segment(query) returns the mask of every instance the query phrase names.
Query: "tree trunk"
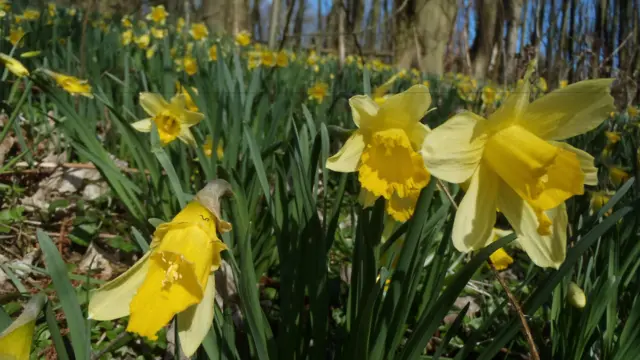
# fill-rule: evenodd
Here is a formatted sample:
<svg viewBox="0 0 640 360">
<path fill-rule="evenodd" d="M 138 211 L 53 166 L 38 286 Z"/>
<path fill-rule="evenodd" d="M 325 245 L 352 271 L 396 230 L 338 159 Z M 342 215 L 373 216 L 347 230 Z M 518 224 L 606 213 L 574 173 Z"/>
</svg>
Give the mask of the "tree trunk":
<svg viewBox="0 0 640 360">
<path fill-rule="evenodd" d="M 251 19 L 252 19 L 252 33 L 256 35 L 257 40 L 263 41 L 264 37 L 260 10 L 261 0 L 254 0 Z"/>
<path fill-rule="evenodd" d="M 567 63 L 569 70 L 569 76 L 568 80 L 571 82 L 575 82 L 574 57 L 574 51 L 573 53 L 575 34 L 575 22 L 577 2 L 579 0 L 570 0 L 571 4 L 569 16 L 569 28 L 568 43 L 566 55 L 567 55 Z"/>
<path fill-rule="evenodd" d="M 278 33 L 278 29 L 279 25 L 278 23 L 279 19 L 280 11 L 281 0 L 272 0 L 271 14 L 270 18 L 269 31 L 269 40 L 268 45 L 270 49 L 275 49 L 277 45 L 276 44 Z"/>
<path fill-rule="evenodd" d="M 545 0 L 538 0 L 536 10 L 535 25 L 535 29 L 532 35 L 532 44 L 534 47 L 535 54 L 534 57 L 536 60 L 539 56 L 540 47 L 541 41 L 542 31 L 544 19 L 544 15 L 545 5 L 544 7 Z"/>
<path fill-rule="evenodd" d="M 215 32 L 227 32 L 229 29 L 227 24 L 231 11 L 231 0 L 203 0 L 202 5 L 202 18 L 210 29 Z"/>
<path fill-rule="evenodd" d="M 294 24 L 293 32 L 294 34 L 293 41 L 296 47 L 300 47 L 302 39 L 301 35 L 303 30 L 304 17 L 306 1 L 304 0 L 298 0 L 298 7 Z"/>
<path fill-rule="evenodd" d="M 505 45 L 506 49 L 505 72 L 506 81 L 510 83 L 516 81 L 516 53 L 518 33 L 518 29 L 520 26 L 520 17 L 523 7 L 523 0 L 505 0 L 505 18 L 507 25 L 506 41 Z M 521 47 L 523 47 L 524 43 L 521 43 Z"/>
<path fill-rule="evenodd" d="M 378 31 L 378 26 L 380 11 L 380 0 L 373 0 L 367 23 L 367 30 L 365 33 L 365 47 L 371 50 L 374 50 L 376 46 L 377 35 Z"/>
<path fill-rule="evenodd" d="M 471 51 L 472 70 L 475 78 L 479 80 L 485 79 L 491 58 L 496 38 L 496 28 L 500 17 L 497 10 L 501 8 L 498 0 L 477 0 L 477 6 L 478 18 L 476 22 L 476 36 Z"/>
<path fill-rule="evenodd" d="M 523 50 L 525 46 L 526 40 L 526 36 L 528 29 L 528 16 L 529 0 L 524 0 L 523 12 L 522 17 L 522 25 L 520 37 L 520 46 L 521 52 L 520 50 L 521 55 L 525 53 L 524 52 Z"/>
<path fill-rule="evenodd" d="M 554 45 L 555 35 L 557 20 L 557 14 L 555 11 L 556 0 L 550 0 L 550 6 L 548 16 L 548 21 L 549 27 L 547 30 L 546 58 L 546 75 L 547 81 L 552 81 L 552 72 L 554 68 Z"/>
<path fill-rule="evenodd" d="M 567 30 L 569 22 L 569 12 L 570 0 L 563 0 L 561 14 L 562 12 L 562 23 L 560 31 L 560 41 L 558 51 L 558 58 L 560 62 L 559 71 L 559 76 L 558 80 L 562 80 L 566 79 L 565 71 L 568 66 L 568 59 L 564 58 L 567 51 Z"/>
<path fill-rule="evenodd" d="M 397 15 L 394 19 L 393 38 L 394 50 L 394 58 L 396 66 L 402 68 L 406 69 L 410 68 L 416 57 L 415 46 L 413 40 L 413 33 L 412 29 L 416 22 L 415 9 L 416 4 L 414 0 L 409 0 L 404 8 L 400 12 L 399 7 L 403 5 L 404 0 L 393 0 L 393 13 L 397 13 Z"/>
</svg>

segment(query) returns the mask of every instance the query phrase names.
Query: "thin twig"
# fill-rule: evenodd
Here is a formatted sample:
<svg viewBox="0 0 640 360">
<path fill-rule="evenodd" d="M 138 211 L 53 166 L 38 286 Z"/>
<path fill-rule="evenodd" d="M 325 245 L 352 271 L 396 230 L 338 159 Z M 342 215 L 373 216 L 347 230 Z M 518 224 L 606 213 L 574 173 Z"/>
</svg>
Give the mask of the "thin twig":
<svg viewBox="0 0 640 360">
<path fill-rule="evenodd" d="M 92 360 L 97 360 L 108 352 L 113 351 L 112 347 L 118 342 L 122 340 L 122 339 L 127 336 L 131 336 L 125 331 L 124 331 L 119 334 L 103 349 L 91 357 Z"/>
<path fill-rule="evenodd" d="M 604 65 L 610 61 L 626 44 L 628 40 L 632 37 L 633 33 L 634 32 L 630 32 L 628 35 L 612 53 L 600 64 L 599 69 L 600 71 L 604 66 Z"/>
</svg>

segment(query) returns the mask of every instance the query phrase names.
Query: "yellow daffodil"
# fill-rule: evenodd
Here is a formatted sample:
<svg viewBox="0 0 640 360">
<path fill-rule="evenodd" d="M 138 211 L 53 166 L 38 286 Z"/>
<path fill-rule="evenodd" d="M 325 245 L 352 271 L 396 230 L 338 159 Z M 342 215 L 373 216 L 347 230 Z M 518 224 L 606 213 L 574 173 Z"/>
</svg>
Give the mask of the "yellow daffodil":
<svg viewBox="0 0 640 360">
<path fill-rule="evenodd" d="M 390 90 L 394 83 L 398 78 L 398 76 L 394 75 L 385 82 L 385 83 L 374 89 L 373 94 L 373 99 L 378 105 L 382 105 L 390 95 L 386 95 L 389 90 Z"/>
<path fill-rule="evenodd" d="M 586 297 L 583 290 L 574 282 L 570 282 L 568 289 L 567 295 L 567 299 L 570 305 L 576 308 L 581 309 L 585 307 L 586 303 Z"/>
<path fill-rule="evenodd" d="M 548 86 L 545 78 L 541 77 L 539 77 L 537 83 L 537 87 L 543 92 L 547 92 L 548 88 Z"/>
<path fill-rule="evenodd" d="M 92 89 L 91 85 L 89 84 L 87 80 L 83 80 L 76 77 L 55 72 L 49 70 L 45 70 L 45 73 L 51 77 L 57 84 L 59 86 L 68 93 L 72 95 L 80 95 L 89 98 L 93 98 Z"/>
<path fill-rule="evenodd" d="M 429 88 L 430 86 L 430 82 L 428 80 L 424 80 L 422 83 L 423 85 Z"/>
<path fill-rule="evenodd" d="M 23 12 L 23 16 L 25 20 L 30 20 L 30 21 L 34 20 L 38 20 L 40 17 L 40 12 L 37 10 L 32 9 L 28 9 Z"/>
<path fill-rule="evenodd" d="M 240 31 L 242 32 L 237 33 L 235 37 L 235 43 L 241 46 L 244 47 L 248 46 L 251 42 L 251 35 L 249 32 L 245 31 Z"/>
<path fill-rule="evenodd" d="M 178 31 L 182 31 L 184 29 L 186 21 L 185 20 L 183 17 L 179 17 L 176 23 L 176 27 Z"/>
<path fill-rule="evenodd" d="M 0 9 L 0 19 L 4 18 L 6 16 L 6 12 L 2 9 Z"/>
<path fill-rule="evenodd" d="M 121 33 L 121 43 L 123 46 L 127 46 L 128 45 L 132 42 L 133 38 L 133 31 L 130 29 L 127 30 Z"/>
<path fill-rule="evenodd" d="M 223 233 L 231 230 L 231 225 L 220 218 L 220 197 L 231 191 L 230 185 L 223 180 L 214 180 L 196 194 L 195 200 L 190 203 L 168 223 L 161 224 L 155 230 L 149 252 L 145 255 L 125 273 L 93 292 L 89 305 L 89 318 L 97 320 L 110 320 L 130 316 L 127 331 L 146 337 L 151 340 L 156 340 L 158 331 L 177 315 L 177 329 L 182 349 L 187 358 L 193 355 L 210 329 L 214 320 L 215 282 L 214 271 L 220 267 L 222 261 L 220 253 L 228 248 L 217 236 L 217 232 Z"/>
<path fill-rule="evenodd" d="M 159 5 L 157 6 L 152 6 L 151 12 L 147 15 L 146 19 L 155 22 L 153 23 L 160 24 L 164 24 L 168 15 L 168 14 L 165 9 L 164 5 Z"/>
<path fill-rule="evenodd" d="M 568 80 L 561 80 L 559 83 L 559 88 L 562 89 L 568 86 Z"/>
<path fill-rule="evenodd" d="M 121 24 L 126 28 L 131 28 L 133 25 L 130 16 L 126 15 L 124 16 L 123 16 L 121 20 Z"/>
<path fill-rule="evenodd" d="M 361 200 L 365 207 L 371 206 L 377 198 L 384 197 L 387 201 L 386 210 L 395 220 L 403 222 L 409 219 L 413 213 L 418 196 L 422 188 L 428 184 L 430 176 L 418 151 L 429 129 L 420 122 L 427 112 L 431 102 L 429 89 L 421 85 L 415 85 L 406 91 L 389 97 L 381 106 L 367 96 L 354 96 L 349 101 L 354 122 L 358 128 L 346 142 L 339 152 L 327 160 L 326 168 L 339 172 L 358 172 L 358 178 L 361 185 Z"/>
<path fill-rule="evenodd" d="M 156 45 L 153 45 L 153 46 L 145 50 L 145 56 L 147 59 L 151 59 L 155 55 L 156 49 L 157 48 Z"/>
<path fill-rule="evenodd" d="M 18 46 L 25 34 L 24 30 L 20 27 L 12 27 L 9 32 L 9 37 L 8 35 L 7 39 L 13 46 Z"/>
<path fill-rule="evenodd" d="M 72 8 L 67 8 L 66 11 L 67 15 L 71 17 L 71 18 L 75 17 L 77 13 L 77 9 L 74 7 L 70 7 Z"/>
<path fill-rule="evenodd" d="M 590 206 L 590 213 L 591 215 L 598 212 L 610 199 L 615 193 L 602 191 L 599 191 L 591 193 Z M 609 215 L 613 212 L 611 208 L 605 215 Z"/>
<path fill-rule="evenodd" d="M 565 259 L 567 218 L 565 200 L 575 195 L 584 194 L 584 185 L 597 185 L 597 172 L 592 155 L 559 141 L 578 135 L 597 127 L 614 107 L 609 88 L 614 79 L 603 79 L 583 81 L 555 91 L 529 104 L 529 78 L 533 70 L 531 65 L 520 88 L 508 97 L 501 107 L 486 119 L 470 112 L 459 113 L 433 131 L 425 140 L 422 151 L 427 168 L 438 178 L 455 183 L 471 182 L 456 214 L 452 236 L 454 245 L 459 251 L 466 252 L 483 248 L 496 220 L 496 209 L 503 213 L 517 234 L 519 243 L 536 265 L 543 267 L 559 267 Z"/>
<path fill-rule="evenodd" d="M 140 36 L 135 38 L 135 42 L 137 46 L 141 49 L 147 49 L 150 43 L 151 39 L 149 34 L 144 34 Z"/>
<path fill-rule="evenodd" d="M 270 51 L 263 51 L 261 55 L 261 59 L 262 65 L 266 66 L 267 67 L 274 67 L 276 64 L 276 57 L 274 53 Z"/>
<path fill-rule="evenodd" d="M 619 142 L 621 138 L 621 136 L 620 132 L 617 132 L 605 131 L 605 135 L 607 138 L 609 144 L 615 144 Z"/>
<path fill-rule="evenodd" d="M 53 18 L 54 17 L 56 16 L 57 11 L 56 4 L 54 3 L 48 3 L 47 7 L 49 16 Z"/>
<path fill-rule="evenodd" d="M 188 90 L 177 81 L 176 82 L 176 86 L 177 92 L 183 95 L 185 99 L 185 101 L 186 109 L 193 112 L 198 112 L 199 110 L 197 106 L 193 100 Z M 192 87 L 191 90 L 194 94 L 198 95 L 198 91 L 197 89 Z"/>
<path fill-rule="evenodd" d="M 611 181 L 612 184 L 617 187 L 621 186 L 623 184 L 629 179 L 630 175 L 622 168 L 618 166 L 610 166 L 609 169 L 609 177 Z"/>
<path fill-rule="evenodd" d="M 309 66 L 315 66 L 317 63 L 318 62 L 319 58 L 315 51 L 311 51 L 308 56 L 306 61 Z"/>
<path fill-rule="evenodd" d="M 494 252 L 490 256 L 490 262 L 494 265 L 495 269 L 499 271 L 506 270 L 514 261 L 512 257 L 502 248 L 500 248 Z"/>
<path fill-rule="evenodd" d="M 43 294 L 39 294 L 32 297 L 30 301 L 27 303 L 23 312 L 10 326 L 0 333 L 0 359 L 15 360 L 30 360 L 31 346 L 35 328 L 37 317 L 46 301 L 46 296 Z"/>
<path fill-rule="evenodd" d="M 217 61 L 217 45 L 213 44 L 208 50 L 209 61 Z"/>
<path fill-rule="evenodd" d="M 314 84 L 308 91 L 309 99 L 315 99 L 318 103 L 322 103 L 324 98 L 327 96 L 328 92 L 328 84 L 322 82 Z"/>
<path fill-rule="evenodd" d="M 492 106 L 496 101 L 497 97 L 496 96 L 496 92 L 494 88 L 490 86 L 487 86 L 483 87 L 481 98 L 484 105 L 488 107 Z"/>
<path fill-rule="evenodd" d="M 252 51 L 248 53 L 248 69 L 251 70 L 261 65 L 262 52 Z"/>
<path fill-rule="evenodd" d="M 19 56 L 22 58 L 31 58 L 39 56 L 43 52 L 39 51 L 28 51 L 23 53 Z"/>
<path fill-rule="evenodd" d="M 0 63 L 4 64 L 4 65 L 10 72 L 19 77 L 29 76 L 29 72 L 27 68 L 19 61 L 3 53 L 0 53 Z"/>
<path fill-rule="evenodd" d="M 184 69 L 185 72 L 190 76 L 191 76 L 197 73 L 198 69 L 198 67 L 197 60 L 190 55 L 186 55 L 182 60 L 182 65 Z"/>
<path fill-rule="evenodd" d="M 203 151 L 205 155 L 205 156 L 210 157 L 212 156 L 213 150 L 213 140 L 212 136 L 208 135 L 205 142 L 203 145 Z M 224 150 L 222 140 L 219 140 L 218 144 L 216 148 L 216 153 L 217 159 L 222 159 L 224 156 Z"/>
<path fill-rule="evenodd" d="M 155 26 L 151 28 L 150 32 L 153 37 L 157 39 L 163 39 L 167 34 L 167 30 L 162 28 L 156 27 Z"/>
<path fill-rule="evenodd" d="M 189 145 L 195 146 L 196 142 L 189 128 L 197 124 L 204 118 L 203 114 L 187 110 L 185 97 L 181 94 L 173 97 L 168 104 L 161 95 L 153 93 L 140 93 L 140 104 L 145 111 L 150 117 L 132 124 L 133 128 L 141 132 L 150 132 L 152 127 L 152 122 L 156 125 L 161 143 L 165 145 L 171 142 L 177 138 Z"/>
<path fill-rule="evenodd" d="M 289 63 L 289 59 L 287 53 L 283 50 L 281 50 L 281 51 L 277 53 L 276 60 L 276 65 L 279 67 L 287 67 Z"/>
<path fill-rule="evenodd" d="M 638 115 L 638 110 L 637 108 L 633 106 L 629 106 L 627 109 L 627 111 L 629 118 L 633 119 L 637 117 Z"/>
<path fill-rule="evenodd" d="M 191 28 L 189 32 L 193 39 L 197 41 L 203 40 L 207 38 L 209 34 L 207 26 L 203 23 L 202 22 L 198 23 L 192 24 Z"/>
</svg>

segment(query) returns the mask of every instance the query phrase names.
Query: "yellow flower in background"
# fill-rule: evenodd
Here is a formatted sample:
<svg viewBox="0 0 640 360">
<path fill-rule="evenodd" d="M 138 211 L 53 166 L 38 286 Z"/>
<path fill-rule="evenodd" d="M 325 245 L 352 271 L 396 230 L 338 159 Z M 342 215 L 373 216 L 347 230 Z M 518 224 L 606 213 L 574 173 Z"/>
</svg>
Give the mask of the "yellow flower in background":
<svg viewBox="0 0 640 360">
<path fill-rule="evenodd" d="M 614 186 L 618 187 L 625 183 L 629 178 L 630 176 L 625 170 L 620 167 L 616 166 L 610 166 L 609 169 L 609 177 L 611 182 Z"/>
<path fill-rule="evenodd" d="M 261 52 L 254 51 L 250 51 L 248 55 L 248 69 L 251 70 L 261 65 L 261 61 L 262 56 Z"/>
<path fill-rule="evenodd" d="M 48 3 L 47 7 L 49 16 L 52 17 L 52 18 L 56 16 L 57 12 L 56 4 L 54 3 Z"/>
<path fill-rule="evenodd" d="M 197 41 L 203 40 L 207 38 L 209 34 L 207 26 L 204 23 L 200 22 L 201 23 L 196 23 L 192 25 L 190 30 L 189 32 L 193 39 Z"/>
<path fill-rule="evenodd" d="M 251 42 L 251 35 L 249 32 L 245 31 L 240 31 L 242 32 L 237 33 L 235 37 L 235 43 L 241 46 L 244 47 L 248 46 Z"/>
<path fill-rule="evenodd" d="M 185 72 L 190 76 L 191 76 L 197 73 L 198 69 L 198 67 L 197 60 L 190 55 L 187 55 L 183 58 L 182 63 Z"/>
<path fill-rule="evenodd" d="M 213 139 L 210 135 L 206 137 L 206 141 L 203 145 L 203 151 L 206 157 L 211 157 L 213 153 Z M 224 153 L 223 144 L 222 140 L 220 139 L 216 148 L 216 155 L 217 159 L 221 159 L 224 157 Z"/>
<path fill-rule="evenodd" d="M 462 99 L 469 102 L 475 101 L 475 93 L 477 89 L 477 81 L 468 77 L 465 77 L 456 85 L 458 94 L 460 97 Z"/>
<path fill-rule="evenodd" d="M 609 143 L 611 144 L 615 144 L 619 142 L 621 138 L 621 136 L 620 132 L 617 132 L 605 131 L 605 136 L 606 136 Z"/>
<path fill-rule="evenodd" d="M 168 14 L 165 9 L 164 5 L 160 5 L 156 6 L 152 6 L 151 12 L 147 15 L 146 19 L 152 21 L 157 24 L 164 24 L 168 15 Z"/>
<path fill-rule="evenodd" d="M 276 56 L 273 52 L 269 51 L 263 51 L 261 55 L 261 64 L 267 67 L 274 67 L 276 64 Z"/>
<path fill-rule="evenodd" d="M 0 9 L 0 19 L 5 17 L 6 16 L 6 12 L 4 10 Z"/>
<path fill-rule="evenodd" d="M 157 48 L 156 45 L 153 45 L 153 46 L 147 49 L 146 49 L 145 53 L 145 57 L 148 59 L 152 59 L 155 54 Z"/>
<path fill-rule="evenodd" d="M 71 17 L 74 18 L 77 13 L 77 9 L 75 7 L 71 7 L 66 9 L 66 13 Z"/>
<path fill-rule="evenodd" d="M 490 106 L 494 104 L 495 103 L 497 99 L 496 92 L 494 88 L 490 86 L 485 86 L 483 88 L 481 97 L 484 105 L 486 106 Z"/>
<path fill-rule="evenodd" d="M 518 242 L 537 266 L 558 268 L 565 259 L 567 217 L 565 200 L 575 195 L 584 194 L 584 185 L 597 185 L 597 172 L 592 155 L 559 141 L 590 131 L 603 122 L 614 107 L 610 89 L 613 79 L 600 79 L 583 81 L 555 91 L 529 104 L 529 78 L 534 68 L 531 63 L 522 86 L 507 98 L 500 108 L 486 119 L 470 112 L 464 112 L 454 116 L 427 136 L 422 151 L 427 168 L 438 178 L 454 183 L 463 183 L 470 180 L 469 186 L 456 214 L 452 236 L 454 245 L 459 251 L 467 252 L 485 247 L 496 220 L 496 209 L 503 213 L 518 236 Z"/>
<path fill-rule="evenodd" d="M 133 38 L 133 31 L 130 29 L 121 33 L 121 43 L 123 46 L 127 46 L 128 45 L 132 42 Z"/>
<path fill-rule="evenodd" d="M 30 360 L 31 346 L 37 318 L 47 299 L 44 294 L 39 294 L 32 297 L 25 307 L 22 313 L 10 326 L 0 333 L 0 359 L 13 360 Z"/>
<path fill-rule="evenodd" d="M 185 103 L 187 110 L 194 112 L 198 112 L 199 110 L 197 106 L 193 100 L 189 92 L 180 82 L 176 81 L 176 86 L 177 92 L 183 95 L 185 99 Z M 198 91 L 196 88 L 192 87 L 191 86 L 191 90 L 194 94 L 198 95 Z"/>
<path fill-rule="evenodd" d="M 561 80 L 559 83 L 559 88 L 562 89 L 568 86 L 568 80 Z"/>
<path fill-rule="evenodd" d="M 490 256 L 490 262 L 494 265 L 495 269 L 499 271 L 506 270 L 514 261 L 512 257 L 502 248 L 500 248 L 494 252 Z"/>
<path fill-rule="evenodd" d="M 309 54 L 306 61 L 307 65 L 311 66 L 315 66 L 317 63 L 319 59 L 319 58 L 315 51 L 311 50 Z"/>
<path fill-rule="evenodd" d="M 430 86 L 430 82 L 428 80 L 424 80 L 422 83 L 423 85 L 429 88 Z"/>
<path fill-rule="evenodd" d="M 387 200 L 386 212 L 397 221 L 403 222 L 409 219 L 413 213 L 421 189 L 429 183 L 430 175 L 418 151 L 429 130 L 421 121 L 430 106 L 431 100 L 429 89 L 421 85 L 415 85 L 406 91 L 389 97 L 382 105 L 378 105 L 374 100 L 367 96 L 354 96 L 349 101 L 354 122 L 358 128 L 350 137 L 339 152 L 327 160 L 326 167 L 331 170 L 339 172 L 358 172 L 358 178 L 361 185 L 361 200 L 366 208 L 371 206 L 377 198 L 383 197 Z"/>
<path fill-rule="evenodd" d="M 126 28 L 131 28 L 133 25 L 130 16 L 126 15 L 124 16 L 123 16 L 121 20 L 121 24 Z"/>
<path fill-rule="evenodd" d="M 189 145 L 196 146 L 196 142 L 189 128 L 199 123 L 205 117 L 202 113 L 190 111 L 186 108 L 186 98 L 181 94 L 174 96 L 168 104 L 161 95 L 153 93 L 140 93 L 140 104 L 145 111 L 150 117 L 131 124 L 133 128 L 141 132 L 151 132 L 152 124 L 156 125 L 161 143 L 165 145 L 173 141 L 177 138 Z"/>
<path fill-rule="evenodd" d="M 149 45 L 151 40 L 149 34 L 144 34 L 134 39 L 137 46 L 141 49 L 145 49 L 148 48 Z"/>
<path fill-rule="evenodd" d="M 183 17 L 179 17 L 176 23 L 177 30 L 182 31 L 184 28 L 186 23 L 184 18 Z"/>
<path fill-rule="evenodd" d="M 283 50 L 282 50 L 277 54 L 276 59 L 276 65 L 279 67 L 287 67 L 289 63 L 289 59 L 287 53 Z"/>
<path fill-rule="evenodd" d="M 9 35 L 7 39 L 12 45 L 17 47 L 19 43 L 21 41 L 25 34 L 24 30 L 20 27 L 12 27 L 10 30 Z"/>
<path fill-rule="evenodd" d="M 162 39 L 167 36 L 168 31 L 165 29 L 159 28 L 154 26 L 154 27 L 151 28 L 150 32 L 153 37 L 157 39 Z"/>
<path fill-rule="evenodd" d="M 610 199 L 615 193 L 613 192 L 598 191 L 591 193 L 590 206 L 590 213 L 591 215 L 598 212 Z M 612 214 L 612 208 L 604 215 L 606 216 Z"/>
<path fill-rule="evenodd" d="M 537 87 L 543 92 L 547 92 L 548 88 L 547 82 L 546 81 L 543 77 L 539 77 L 537 83 Z"/>
<path fill-rule="evenodd" d="M 394 75 L 381 85 L 373 90 L 373 99 L 378 105 L 382 105 L 390 95 L 386 95 L 389 90 L 390 90 L 394 83 L 398 79 L 398 75 Z"/>
<path fill-rule="evenodd" d="M 208 56 L 210 61 L 217 61 L 217 45 L 215 44 L 208 49 Z"/>
<path fill-rule="evenodd" d="M 323 82 L 320 82 L 315 84 L 310 88 L 308 90 L 309 99 L 315 99 L 318 103 L 322 103 L 324 98 L 327 96 L 328 92 L 328 84 L 327 84 Z"/>
<path fill-rule="evenodd" d="M 638 110 L 637 108 L 633 106 L 629 106 L 627 109 L 628 116 L 632 119 L 638 116 Z"/>
<path fill-rule="evenodd" d="M 49 70 L 45 70 L 45 73 L 53 79 L 57 84 L 60 87 L 68 93 L 74 96 L 79 95 L 89 98 L 93 98 L 92 89 L 91 85 L 89 84 L 87 80 L 83 80 L 76 77 L 59 73 Z"/>
<path fill-rule="evenodd" d="M 27 68 L 19 61 L 3 53 L 0 53 L 0 63 L 4 64 L 4 65 L 10 72 L 19 77 L 29 76 L 29 72 Z"/>
<path fill-rule="evenodd" d="M 567 299 L 571 306 L 580 309 L 584 308 L 586 304 L 586 297 L 583 290 L 574 282 L 570 282 L 568 289 L 567 295 Z"/>
<path fill-rule="evenodd" d="M 94 291 L 89 303 L 89 318 L 102 321 L 130 316 L 127 331 L 146 337 L 151 340 L 157 340 L 157 332 L 165 326 L 173 317 L 177 315 L 177 330 L 183 352 L 188 357 L 193 355 L 210 329 L 214 320 L 215 294 L 215 278 L 214 273 L 222 263 L 221 252 L 228 248 L 217 236 L 217 232 L 223 233 L 231 230 L 231 225 L 220 218 L 220 197 L 232 191 L 230 185 L 223 180 L 214 180 L 196 194 L 195 198 L 168 223 L 161 224 L 155 230 L 149 251 L 125 273 Z"/>
<path fill-rule="evenodd" d="M 25 20 L 31 20 L 29 21 L 38 20 L 40 17 L 40 12 L 37 10 L 32 9 L 28 9 L 23 12 L 23 16 Z"/>
</svg>

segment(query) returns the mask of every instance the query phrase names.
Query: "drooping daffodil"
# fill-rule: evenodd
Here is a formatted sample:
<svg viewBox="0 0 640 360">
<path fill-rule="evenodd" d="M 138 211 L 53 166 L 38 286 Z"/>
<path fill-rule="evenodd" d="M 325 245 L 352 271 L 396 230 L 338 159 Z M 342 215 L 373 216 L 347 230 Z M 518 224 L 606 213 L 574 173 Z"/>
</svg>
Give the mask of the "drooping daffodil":
<svg viewBox="0 0 640 360">
<path fill-rule="evenodd" d="M 41 293 L 32 297 L 25 307 L 22 313 L 10 326 L 0 333 L 0 359 L 21 360 L 27 360 L 30 358 L 31 346 L 37 318 L 47 298 Z"/>
<path fill-rule="evenodd" d="M 140 93 L 140 103 L 145 112 L 151 117 L 131 124 L 133 128 L 141 132 L 150 132 L 152 127 L 152 122 L 156 125 L 161 143 L 165 145 L 171 142 L 177 138 L 189 145 L 195 146 L 196 142 L 189 128 L 199 123 L 205 117 L 202 113 L 190 111 L 186 108 L 186 100 L 184 95 L 180 94 L 173 97 L 170 102 L 166 102 L 160 94 L 150 93 Z"/>
<path fill-rule="evenodd" d="M 56 84 L 68 93 L 73 96 L 80 95 L 89 98 L 93 98 L 92 90 L 91 86 L 87 80 L 80 79 L 74 76 L 64 74 L 55 72 L 50 70 L 44 70 L 44 72 L 54 80 Z"/>
<path fill-rule="evenodd" d="M 19 77 L 29 76 L 29 72 L 27 68 L 19 61 L 12 57 L 3 53 L 0 53 L 0 63 L 4 64 L 4 65 L 10 72 Z"/>
<path fill-rule="evenodd" d="M 395 220 L 403 222 L 409 219 L 413 213 L 419 193 L 430 181 L 430 175 L 418 151 L 429 130 L 427 126 L 420 122 L 428 110 L 431 100 L 428 88 L 422 85 L 415 85 L 406 91 L 389 97 L 382 105 L 378 105 L 374 100 L 367 96 L 360 95 L 352 97 L 349 101 L 352 111 L 353 121 L 358 128 L 350 137 L 339 152 L 327 160 L 326 168 L 339 172 L 358 172 L 358 178 L 361 185 L 361 201 L 365 207 L 371 206 L 377 198 L 383 197 L 387 200 L 386 210 Z"/>
<path fill-rule="evenodd" d="M 89 303 L 89 318 L 97 320 L 110 320 L 130 316 L 127 331 L 146 337 L 151 340 L 157 339 L 157 332 L 169 322 L 173 317 L 177 315 L 177 329 L 182 349 L 186 356 L 193 355 L 210 329 L 214 318 L 215 282 L 214 272 L 221 266 L 221 252 L 228 248 L 218 237 L 216 232 L 226 232 L 231 230 L 231 225 L 220 218 L 220 198 L 231 191 L 229 184 L 223 180 L 215 180 L 208 183 L 184 209 L 174 217 L 171 222 L 159 225 L 155 230 L 149 251 L 125 273 L 94 291 Z"/>
<path fill-rule="evenodd" d="M 468 188 L 456 214 L 452 236 L 454 245 L 459 251 L 467 252 L 485 247 L 496 220 L 496 209 L 503 213 L 517 234 L 519 243 L 535 264 L 542 267 L 559 267 L 565 259 L 567 216 L 565 202 L 570 197 L 584 193 L 584 185 L 597 185 L 597 172 L 592 155 L 560 141 L 587 132 L 602 123 L 614 108 L 610 90 L 613 79 L 600 79 L 583 81 L 557 90 L 529 104 L 529 78 L 534 69 L 531 65 L 518 90 L 511 94 L 499 109 L 486 119 L 470 112 L 463 112 L 456 115 L 430 133 L 423 145 L 422 152 L 427 168 L 436 176 L 451 183 L 462 183 L 470 180 Z"/>
</svg>

